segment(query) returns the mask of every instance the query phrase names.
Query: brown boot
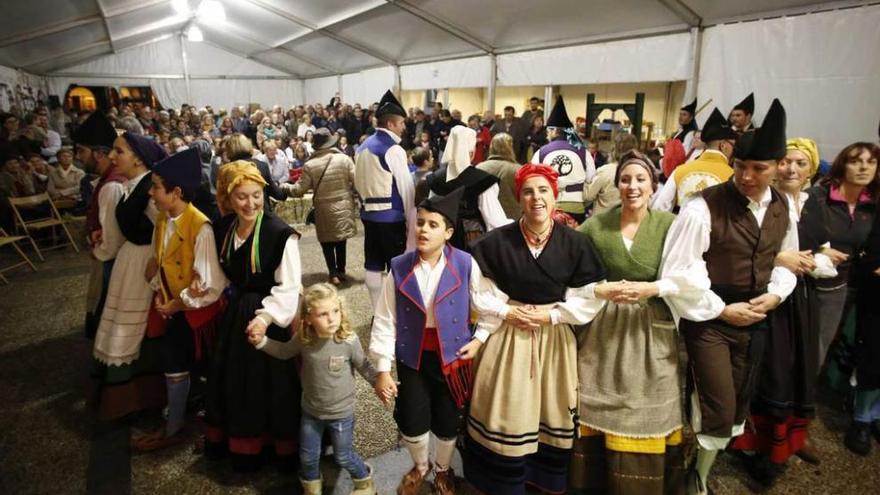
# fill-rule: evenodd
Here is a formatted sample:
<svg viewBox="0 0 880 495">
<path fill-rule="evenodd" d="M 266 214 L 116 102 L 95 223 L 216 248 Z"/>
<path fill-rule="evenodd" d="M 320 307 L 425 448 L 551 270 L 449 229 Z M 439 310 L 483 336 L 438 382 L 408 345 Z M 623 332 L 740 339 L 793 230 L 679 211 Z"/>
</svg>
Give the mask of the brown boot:
<svg viewBox="0 0 880 495">
<path fill-rule="evenodd" d="M 821 461 L 820 458 L 819 453 L 813 444 L 808 440 L 807 440 L 801 449 L 794 454 L 798 457 L 805 462 L 814 465 L 819 465 Z"/>
<path fill-rule="evenodd" d="M 451 467 L 444 471 L 439 471 L 435 472 L 434 485 L 434 490 L 437 495 L 455 495 L 456 491 L 455 478 L 455 473 Z"/>
<path fill-rule="evenodd" d="M 403 478 L 397 490 L 397 495 L 418 495 L 419 492 L 424 481 L 425 475 L 420 472 L 417 466 L 414 466 Z M 426 473 L 431 471 L 432 467 L 431 463 L 429 463 Z"/>
</svg>

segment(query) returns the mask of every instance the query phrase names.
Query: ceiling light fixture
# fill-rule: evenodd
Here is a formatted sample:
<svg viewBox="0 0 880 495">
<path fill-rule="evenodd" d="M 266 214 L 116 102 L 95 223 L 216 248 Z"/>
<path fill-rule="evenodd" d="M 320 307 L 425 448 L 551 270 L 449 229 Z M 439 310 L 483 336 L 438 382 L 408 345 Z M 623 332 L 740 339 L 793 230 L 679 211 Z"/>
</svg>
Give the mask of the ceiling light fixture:
<svg viewBox="0 0 880 495">
<path fill-rule="evenodd" d="M 201 22 L 210 23 L 217 23 L 224 22 L 226 18 L 225 10 L 222 4 L 217 0 L 203 0 L 198 7 L 196 15 Z"/>
<path fill-rule="evenodd" d="M 188 41 L 193 42 L 202 42 L 204 39 L 203 34 L 199 27 L 195 25 L 191 25 L 187 31 L 187 37 Z"/>
<path fill-rule="evenodd" d="M 189 0 L 171 0 L 172 6 L 178 15 L 187 15 L 191 12 L 189 4 Z"/>
</svg>

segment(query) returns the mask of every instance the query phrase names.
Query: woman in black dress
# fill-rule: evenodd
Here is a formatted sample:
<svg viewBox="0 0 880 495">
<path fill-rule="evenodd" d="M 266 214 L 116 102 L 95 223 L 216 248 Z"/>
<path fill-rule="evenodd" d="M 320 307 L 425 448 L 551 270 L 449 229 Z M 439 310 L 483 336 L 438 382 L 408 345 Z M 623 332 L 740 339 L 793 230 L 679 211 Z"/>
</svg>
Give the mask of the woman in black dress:
<svg viewBox="0 0 880 495">
<path fill-rule="evenodd" d="M 235 211 L 214 224 L 221 266 L 230 283 L 227 293 L 228 305 L 221 321 L 208 381 L 206 455 L 211 459 L 218 459 L 228 451 L 232 456 L 234 470 L 255 471 L 262 463 L 261 454 L 269 442 L 274 443 L 275 452 L 285 469 L 294 469 L 297 464 L 297 434 L 299 427 L 301 390 L 294 361 L 277 360 L 255 349 L 247 340 L 247 330 L 261 326 L 270 338 L 284 342 L 291 338 L 291 327 L 298 305 L 301 277 L 297 232 L 273 215 L 263 211 L 263 189 L 266 184 L 258 170 L 250 162 L 236 161 L 221 168 L 218 184 L 218 202 L 224 211 Z"/>
</svg>

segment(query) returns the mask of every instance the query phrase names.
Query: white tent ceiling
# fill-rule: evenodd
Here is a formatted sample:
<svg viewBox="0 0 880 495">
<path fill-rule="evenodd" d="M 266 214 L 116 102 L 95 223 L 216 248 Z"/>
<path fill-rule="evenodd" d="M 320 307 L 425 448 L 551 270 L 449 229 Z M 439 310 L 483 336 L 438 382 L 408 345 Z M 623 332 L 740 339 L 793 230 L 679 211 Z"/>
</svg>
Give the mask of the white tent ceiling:
<svg viewBox="0 0 880 495">
<path fill-rule="evenodd" d="M 40 75 L 67 74 L 98 57 L 160 43 L 180 33 L 191 22 L 201 27 L 207 47 L 190 47 L 189 59 L 200 60 L 205 56 L 216 69 L 212 75 L 228 75 L 233 70 L 242 76 L 287 77 L 305 79 L 358 72 L 370 68 L 516 52 L 685 31 L 692 27 L 870 3 L 854 1 L 818 2 L 811 0 L 740 0 L 733 2 L 698 0 L 556 0 L 552 2 L 518 2 L 499 0 L 220 0 L 227 14 L 224 23 L 206 23 L 192 14 L 178 14 L 170 0 L 33 0 L 4 3 L 4 34 L 0 41 L 0 64 Z M 182 65 L 179 60 L 160 61 L 172 75 L 181 75 Z M 193 12 L 201 0 L 188 0 Z M 234 56 L 220 57 L 221 50 Z"/>
</svg>

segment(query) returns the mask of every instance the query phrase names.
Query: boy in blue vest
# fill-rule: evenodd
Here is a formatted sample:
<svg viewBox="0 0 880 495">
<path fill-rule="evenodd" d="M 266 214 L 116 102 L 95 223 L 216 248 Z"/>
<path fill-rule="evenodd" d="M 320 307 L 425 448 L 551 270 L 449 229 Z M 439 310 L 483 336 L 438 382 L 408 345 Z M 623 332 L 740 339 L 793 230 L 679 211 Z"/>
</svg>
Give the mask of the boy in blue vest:
<svg viewBox="0 0 880 495">
<path fill-rule="evenodd" d="M 473 334 L 470 325 L 471 307 L 481 314 L 481 322 L 500 317 L 503 302 L 483 279 L 479 267 L 469 254 L 446 244 L 452 235 L 463 190 L 459 188 L 445 197 L 437 196 L 424 200 L 418 207 L 416 225 L 416 250 L 392 258 L 390 273 L 385 279 L 376 309 L 369 349 L 380 373 L 374 391 L 386 403 L 397 395 L 394 415 L 404 442 L 415 465 L 403 478 L 396 492 L 400 495 L 416 495 L 432 466 L 428 459 L 429 432 L 433 432 L 437 440 L 434 462 L 436 492 L 444 495 L 455 493 L 454 474 L 450 465 L 463 417 L 463 408 L 470 395 L 471 362 L 490 333 L 479 324 Z M 391 376 L 391 364 L 396 357 L 399 386 Z"/>
</svg>

